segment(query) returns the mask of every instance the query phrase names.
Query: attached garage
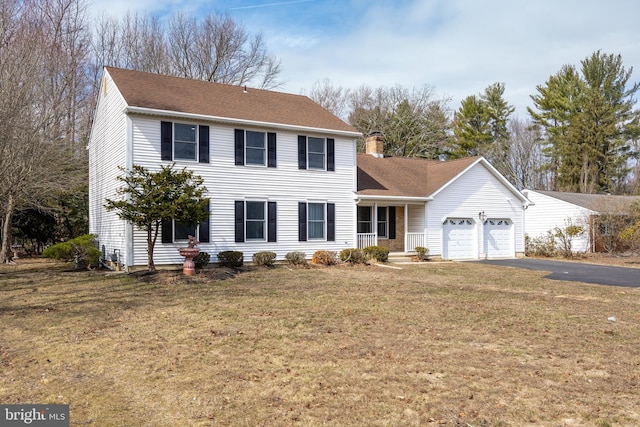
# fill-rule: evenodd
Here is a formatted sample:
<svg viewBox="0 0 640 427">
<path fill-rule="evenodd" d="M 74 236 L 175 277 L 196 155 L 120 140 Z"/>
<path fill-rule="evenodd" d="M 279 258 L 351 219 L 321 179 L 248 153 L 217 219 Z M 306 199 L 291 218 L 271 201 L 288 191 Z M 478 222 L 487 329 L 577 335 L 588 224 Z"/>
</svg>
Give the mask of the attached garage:
<svg viewBox="0 0 640 427">
<path fill-rule="evenodd" d="M 443 235 L 444 239 L 443 258 L 456 260 L 461 259 L 473 259 L 478 258 L 474 249 L 475 245 L 475 222 L 469 218 L 447 218 L 444 223 Z"/>
<path fill-rule="evenodd" d="M 513 222 L 509 219 L 488 219 L 484 224 L 484 246 L 486 249 L 487 258 L 511 258 L 515 257 L 513 226 Z"/>
</svg>

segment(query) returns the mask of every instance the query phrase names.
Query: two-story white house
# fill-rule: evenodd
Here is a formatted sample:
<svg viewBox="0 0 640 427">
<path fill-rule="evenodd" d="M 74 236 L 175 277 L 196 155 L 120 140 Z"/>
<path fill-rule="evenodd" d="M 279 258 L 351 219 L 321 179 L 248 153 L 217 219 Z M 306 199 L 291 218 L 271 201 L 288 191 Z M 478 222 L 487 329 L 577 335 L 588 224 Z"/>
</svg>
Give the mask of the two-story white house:
<svg viewBox="0 0 640 427">
<path fill-rule="evenodd" d="M 185 246 L 189 233 L 198 237 L 200 249 L 213 255 L 226 250 L 242 251 L 247 261 L 256 252 L 273 250 L 281 261 L 288 252 L 299 251 L 311 256 L 317 250 L 339 251 L 346 248 L 382 245 L 394 252 L 412 253 L 417 245 L 427 247 L 431 256 L 447 259 L 480 259 L 518 256 L 524 253 L 524 211 L 529 201 L 481 156 L 445 162 L 432 160 L 384 157 L 381 136 L 373 134 L 367 142 L 367 153 L 356 154 L 356 139 L 361 135 L 355 129 L 304 96 L 146 73 L 107 67 L 104 75 L 89 143 L 89 212 L 90 232 L 98 236 L 99 245 L 107 257 L 114 257 L 126 268 L 147 264 L 146 235 L 103 207 L 106 199 L 118 199 L 117 189 L 123 184 L 115 178 L 136 164 L 153 171 L 175 163 L 177 168 L 185 167 L 202 177 L 208 190 L 210 218 L 195 228 L 172 222 L 162 223 L 161 240 L 155 245 L 155 265 L 182 263 L 178 248 Z"/>
<path fill-rule="evenodd" d="M 247 260 L 258 251 L 274 251 L 281 260 L 287 252 L 299 251 L 311 254 L 317 250 L 338 250 L 355 246 L 356 138 L 361 134 L 305 96 L 166 76 L 106 67 L 89 142 L 89 206 L 90 232 L 97 235 L 100 248 L 109 256 L 115 254 L 124 268 L 146 264 L 146 234 L 118 218 L 117 212 L 104 209 L 105 199 L 117 199 L 116 189 L 123 184 L 115 178 L 136 164 L 156 172 L 163 165 L 175 163 L 177 168 L 185 167 L 203 178 L 210 200 L 210 219 L 194 229 L 175 223 L 164 223 L 154 256 L 156 265 L 182 263 L 178 248 L 186 245 L 188 234 L 197 235 L 202 250 L 211 253 L 213 262 L 217 253 L 224 250 L 243 251 Z"/>
</svg>

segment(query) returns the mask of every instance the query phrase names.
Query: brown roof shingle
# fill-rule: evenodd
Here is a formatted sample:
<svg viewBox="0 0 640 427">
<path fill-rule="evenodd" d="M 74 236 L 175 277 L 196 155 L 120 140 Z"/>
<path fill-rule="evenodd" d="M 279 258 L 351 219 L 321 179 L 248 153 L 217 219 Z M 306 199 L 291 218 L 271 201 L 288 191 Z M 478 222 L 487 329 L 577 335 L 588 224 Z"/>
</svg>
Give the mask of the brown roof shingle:
<svg viewBox="0 0 640 427">
<path fill-rule="evenodd" d="M 626 196 L 602 194 L 593 194 L 549 191 L 537 190 L 531 190 L 538 193 L 564 201 L 575 205 L 580 206 L 599 213 L 614 212 L 622 210 L 628 210 L 633 203 L 640 203 L 640 196 Z"/>
<path fill-rule="evenodd" d="M 244 87 L 142 72 L 110 67 L 105 68 L 114 81 L 129 106 L 232 119 L 247 120 L 273 124 L 357 133 L 357 130 L 305 96 L 273 91 L 249 88 L 245 92 Z"/>
<path fill-rule="evenodd" d="M 367 196 L 410 197 L 429 197 L 457 175 L 479 159 L 479 157 L 472 157 L 444 162 L 442 161 L 413 158 L 391 157 L 379 158 L 366 154 L 357 154 L 358 195 Z"/>
</svg>

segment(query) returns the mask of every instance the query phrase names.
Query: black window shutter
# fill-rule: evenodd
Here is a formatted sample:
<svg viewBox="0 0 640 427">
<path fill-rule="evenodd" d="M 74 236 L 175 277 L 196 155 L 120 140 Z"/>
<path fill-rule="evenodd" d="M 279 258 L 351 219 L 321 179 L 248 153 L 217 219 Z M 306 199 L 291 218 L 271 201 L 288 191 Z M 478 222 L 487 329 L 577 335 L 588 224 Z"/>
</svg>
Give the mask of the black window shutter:
<svg viewBox="0 0 640 427">
<path fill-rule="evenodd" d="M 335 241 L 335 203 L 327 203 L 327 241 Z"/>
<path fill-rule="evenodd" d="M 244 242 L 245 238 L 244 227 L 244 201 L 235 201 L 235 242 Z"/>
<path fill-rule="evenodd" d="M 327 171 L 335 171 L 335 140 L 332 138 L 327 138 Z"/>
<path fill-rule="evenodd" d="M 299 241 L 307 241 L 307 206 L 306 202 L 299 202 Z"/>
<path fill-rule="evenodd" d="M 161 228 L 161 242 L 164 243 L 173 243 L 173 221 L 162 221 Z"/>
<path fill-rule="evenodd" d="M 268 242 L 277 242 L 277 209 L 276 202 L 268 202 L 268 215 L 267 213 L 268 222 L 267 226 L 268 230 Z"/>
<path fill-rule="evenodd" d="M 276 133 L 267 133 L 267 147 L 268 159 L 267 166 L 275 168 L 277 166 L 276 155 Z"/>
<path fill-rule="evenodd" d="M 203 243 L 209 243 L 210 241 L 210 217 L 207 218 L 207 219 L 199 224 L 199 231 L 198 240 Z M 210 212 L 210 201 L 207 205 L 207 212 Z"/>
<path fill-rule="evenodd" d="M 209 163 L 210 159 L 210 149 L 209 126 L 199 126 L 199 163 Z"/>
<path fill-rule="evenodd" d="M 298 157 L 299 169 L 307 169 L 307 140 L 306 136 L 298 136 Z"/>
<path fill-rule="evenodd" d="M 172 134 L 173 130 L 172 123 L 163 121 L 161 123 L 161 160 L 165 160 L 172 161 Z"/>
<path fill-rule="evenodd" d="M 235 165 L 244 165 L 245 135 L 244 130 L 240 129 L 235 129 Z"/>
<path fill-rule="evenodd" d="M 388 208 L 389 213 L 388 216 L 388 238 L 391 239 L 396 239 L 396 206 L 392 206 Z"/>
</svg>

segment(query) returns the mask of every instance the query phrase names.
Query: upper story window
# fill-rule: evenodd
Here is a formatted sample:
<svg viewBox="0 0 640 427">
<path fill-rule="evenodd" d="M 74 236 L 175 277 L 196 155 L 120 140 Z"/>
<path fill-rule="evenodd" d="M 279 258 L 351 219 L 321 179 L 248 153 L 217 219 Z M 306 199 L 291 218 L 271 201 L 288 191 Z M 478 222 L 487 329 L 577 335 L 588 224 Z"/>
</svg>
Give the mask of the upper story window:
<svg viewBox="0 0 640 427">
<path fill-rule="evenodd" d="M 188 160 L 197 161 L 197 141 L 196 132 L 197 126 L 188 124 L 174 123 L 174 159 L 179 160 Z"/>
<path fill-rule="evenodd" d="M 264 132 L 246 131 L 246 153 L 245 157 L 247 165 L 254 165 L 265 166 L 266 160 L 266 136 Z"/>
<path fill-rule="evenodd" d="M 316 169 L 325 170 L 326 165 L 325 160 L 325 139 L 321 138 L 309 137 L 307 141 L 307 145 L 308 169 Z"/>
<path fill-rule="evenodd" d="M 161 159 L 169 161 L 178 160 L 197 161 L 201 163 L 209 163 L 209 126 L 161 121 Z"/>
<path fill-rule="evenodd" d="M 251 165 L 258 166 L 277 167 L 277 161 L 276 156 L 277 152 L 276 141 L 276 133 L 255 131 L 240 129 L 235 129 L 235 165 Z"/>
<path fill-rule="evenodd" d="M 335 140 L 331 138 L 308 137 L 301 135 L 298 138 L 298 157 L 299 169 L 307 169 L 318 170 L 335 171 Z"/>
</svg>

